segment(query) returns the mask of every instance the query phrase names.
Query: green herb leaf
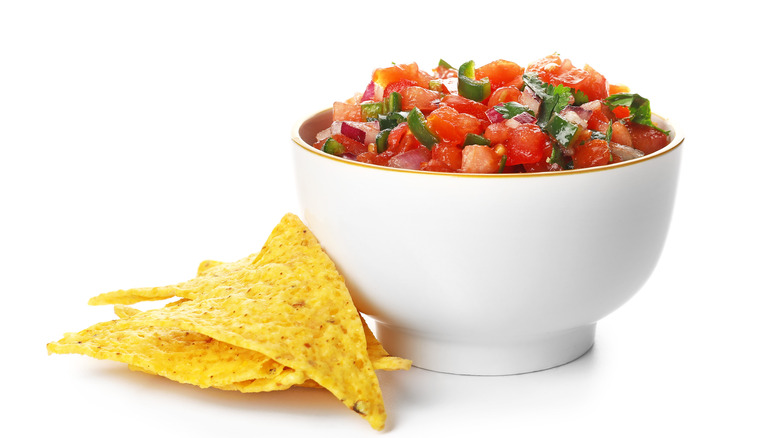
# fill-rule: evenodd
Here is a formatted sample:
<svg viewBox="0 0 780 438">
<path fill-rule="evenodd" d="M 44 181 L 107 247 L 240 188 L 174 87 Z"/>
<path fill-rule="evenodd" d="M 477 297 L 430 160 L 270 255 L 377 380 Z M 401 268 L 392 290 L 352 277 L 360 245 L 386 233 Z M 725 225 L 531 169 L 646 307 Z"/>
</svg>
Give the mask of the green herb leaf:
<svg viewBox="0 0 780 438">
<path fill-rule="evenodd" d="M 629 120 L 635 123 L 651 127 L 667 135 L 669 134 L 669 131 L 662 130 L 653 123 L 651 118 L 652 114 L 650 106 L 649 100 L 637 94 L 631 93 L 619 93 L 608 96 L 603 102 L 612 110 L 619 106 L 624 106 L 629 108 L 630 115 Z"/>
<path fill-rule="evenodd" d="M 525 83 L 542 101 L 537 116 L 537 124 L 544 129 L 554 114 L 560 111 L 567 106 L 574 95 L 572 89 L 563 85 L 553 86 L 542 81 L 537 74 L 533 73 L 524 73 L 523 78 Z"/>
<path fill-rule="evenodd" d="M 514 101 L 510 101 L 493 107 L 496 111 L 500 113 L 505 119 L 509 119 L 526 112 L 530 113 L 531 115 L 535 115 L 533 111 L 528 107 L 519 103 Z"/>
<path fill-rule="evenodd" d="M 589 97 L 583 92 L 580 90 L 574 90 L 574 105 L 578 106 L 588 102 L 590 101 Z"/>
</svg>

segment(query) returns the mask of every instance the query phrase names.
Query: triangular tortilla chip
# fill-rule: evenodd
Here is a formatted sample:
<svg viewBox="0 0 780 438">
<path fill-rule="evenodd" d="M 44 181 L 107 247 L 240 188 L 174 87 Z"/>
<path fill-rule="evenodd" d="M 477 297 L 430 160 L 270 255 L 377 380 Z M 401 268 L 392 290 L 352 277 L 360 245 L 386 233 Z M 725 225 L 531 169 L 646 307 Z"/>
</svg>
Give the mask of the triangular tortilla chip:
<svg viewBox="0 0 780 438">
<path fill-rule="evenodd" d="M 138 331 L 167 329 L 172 332 L 194 333 L 207 339 L 260 354 L 263 358 L 255 361 L 270 360 L 282 366 L 273 369 L 282 379 L 262 374 L 253 378 L 243 373 L 213 386 L 252 392 L 281 382 L 309 386 L 322 386 L 338 397 L 344 404 L 365 417 L 375 429 L 382 429 L 386 418 L 381 393 L 372 362 L 385 369 L 408 369 L 410 361 L 389 356 L 369 330 L 354 306 L 343 279 L 311 233 L 296 216 L 289 214 L 278 224 L 260 252 L 233 263 L 205 262 L 199 267 L 198 276 L 192 280 L 168 287 L 133 289 L 104 294 L 90 300 L 90 304 L 125 303 L 180 297 L 184 299 L 161 308 L 138 313 L 124 309 L 118 311 L 123 318 L 112 323 L 110 331 L 136 336 L 132 343 L 136 344 Z M 95 352 L 61 345 L 65 340 L 50 346 L 50 352 L 78 352 L 98 356 Z M 133 368 L 154 371 L 139 361 L 127 361 Z"/>
</svg>

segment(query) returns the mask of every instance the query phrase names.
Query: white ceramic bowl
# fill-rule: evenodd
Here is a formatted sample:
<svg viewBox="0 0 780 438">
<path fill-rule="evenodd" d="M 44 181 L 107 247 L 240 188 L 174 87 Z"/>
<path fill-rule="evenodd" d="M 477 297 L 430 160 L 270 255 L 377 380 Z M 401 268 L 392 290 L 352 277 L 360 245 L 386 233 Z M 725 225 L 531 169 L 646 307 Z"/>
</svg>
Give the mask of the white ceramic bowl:
<svg viewBox="0 0 780 438">
<path fill-rule="evenodd" d="M 567 363 L 586 353 L 593 344 L 596 323 L 631 298 L 650 276 L 662 251 L 673 210 L 683 138 L 668 121 L 657 118 L 657 122 L 673 131 L 673 141 L 664 149 L 635 160 L 592 169 L 537 174 L 477 175 L 436 173 L 395 169 L 354 162 L 328 155 L 310 146 L 316 133 L 329 125 L 332 113 L 328 109 L 303 120 L 293 128 L 293 152 L 299 198 L 304 218 L 345 278 L 359 310 L 377 321 L 377 335 L 391 353 L 410 358 L 417 367 L 456 374 L 497 375 L 536 371 Z"/>
</svg>

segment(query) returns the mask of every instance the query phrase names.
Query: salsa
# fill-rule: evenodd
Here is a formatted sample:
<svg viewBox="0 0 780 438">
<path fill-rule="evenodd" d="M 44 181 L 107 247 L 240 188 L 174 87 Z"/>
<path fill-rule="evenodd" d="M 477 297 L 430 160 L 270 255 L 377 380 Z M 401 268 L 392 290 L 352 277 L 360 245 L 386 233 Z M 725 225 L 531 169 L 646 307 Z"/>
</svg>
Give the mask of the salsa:
<svg viewBox="0 0 780 438">
<path fill-rule="evenodd" d="M 605 77 L 588 65 L 579 68 L 557 54 L 552 54 L 525 66 L 501 59 L 476 68 L 474 61 L 469 61 L 456 68 L 442 60 L 429 72 L 420 69 L 416 63 L 395 65 L 376 69 L 364 91 L 346 100 L 333 103 L 333 124 L 317 135 L 314 147 L 343 158 L 376 165 L 427 171 L 469 173 L 512 173 L 547 172 L 594 167 L 630 160 L 652 153 L 669 144 L 669 133 L 651 121 L 650 101 L 621 85 L 610 85 Z"/>
</svg>

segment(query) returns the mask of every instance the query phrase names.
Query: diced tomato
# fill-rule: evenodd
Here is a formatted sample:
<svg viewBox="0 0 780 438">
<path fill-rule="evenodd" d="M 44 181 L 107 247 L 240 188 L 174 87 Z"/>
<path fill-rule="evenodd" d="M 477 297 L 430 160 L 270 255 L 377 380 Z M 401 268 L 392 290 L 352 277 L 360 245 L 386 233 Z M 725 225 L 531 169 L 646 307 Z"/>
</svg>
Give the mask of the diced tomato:
<svg viewBox="0 0 780 438">
<path fill-rule="evenodd" d="M 419 142 L 410 131 L 406 122 L 403 122 L 394 128 L 390 133 L 387 140 L 387 150 L 383 153 L 392 156 L 394 155 L 416 147 L 414 144 L 416 142 L 419 146 Z"/>
<path fill-rule="evenodd" d="M 518 164 L 534 163 L 546 158 L 544 155 L 544 146 L 549 137 L 543 132 L 539 126 L 533 123 L 526 123 L 518 126 L 510 131 L 510 136 L 506 143 L 507 151 L 507 160 L 506 165 L 512 166 Z"/>
<path fill-rule="evenodd" d="M 387 152 L 380 154 L 372 158 L 371 163 L 376 165 L 383 166 L 388 166 L 388 164 L 391 157 L 392 159 L 392 154 Z"/>
<path fill-rule="evenodd" d="M 353 121 L 360 122 L 362 121 L 361 108 L 360 104 L 352 104 L 341 102 L 334 102 L 333 107 L 333 120 L 346 121 Z"/>
<path fill-rule="evenodd" d="M 610 163 L 611 155 L 608 143 L 605 140 L 596 139 L 588 141 L 584 144 L 575 146 L 572 158 L 574 168 L 577 169 L 586 168 L 605 165 Z"/>
<path fill-rule="evenodd" d="M 349 153 L 357 156 L 363 153 L 368 151 L 368 146 L 361 142 L 355 140 L 345 135 L 341 134 L 333 134 L 332 138 L 337 141 L 343 145 L 345 149 L 345 153 Z"/>
<path fill-rule="evenodd" d="M 651 127 L 631 122 L 629 122 L 627 126 L 630 133 L 632 143 L 631 146 L 641 151 L 645 154 L 649 154 L 658 151 L 667 145 L 669 141 L 667 135 Z"/>
<path fill-rule="evenodd" d="M 457 78 L 458 74 L 457 70 L 449 68 L 439 65 L 434 70 L 434 77 L 439 79 L 452 78 Z"/>
<path fill-rule="evenodd" d="M 429 114 L 427 118 L 427 125 L 430 130 L 440 138 L 442 142 L 456 144 L 462 144 L 464 139 L 465 135 L 458 127 L 458 112 L 452 108 L 447 106 L 441 106 Z"/>
<path fill-rule="evenodd" d="M 439 92 L 417 86 L 410 86 L 400 91 L 402 98 L 402 110 L 409 111 L 416 107 L 420 109 L 423 113 L 429 113 L 438 107 L 440 103 L 441 95 Z"/>
<path fill-rule="evenodd" d="M 612 132 L 611 141 L 617 143 L 627 146 L 632 146 L 632 138 L 628 128 L 622 123 L 618 122 L 614 122 L 612 125 Z"/>
<path fill-rule="evenodd" d="M 496 154 L 490 147 L 481 145 L 468 145 L 463 148 L 462 155 L 462 164 L 460 170 L 466 173 L 497 173 L 500 168 L 500 163 L 501 157 Z"/>
<path fill-rule="evenodd" d="M 523 169 L 527 172 L 531 173 L 536 172 L 542 172 L 562 170 L 558 164 L 548 162 L 548 158 L 551 156 L 553 148 L 553 143 L 549 138 L 545 143 L 543 149 L 543 154 L 544 158 L 534 163 L 527 163 L 522 165 Z"/>
<path fill-rule="evenodd" d="M 617 119 L 621 119 L 628 118 L 630 115 L 630 111 L 628 107 L 622 106 L 616 106 L 612 111 L 614 115 Z"/>
<path fill-rule="evenodd" d="M 606 98 L 609 94 L 609 87 L 604 76 L 600 74 L 591 67 L 587 65 L 582 69 L 577 68 L 572 65 L 571 61 L 567 59 L 562 62 L 558 55 L 549 55 L 529 65 L 525 71 L 535 72 L 542 81 L 555 85 L 563 85 L 580 91 L 587 95 L 590 100 L 596 100 Z"/>
<path fill-rule="evenodd" d="M 373 164 L 376 159 L 378 153 L 370 151 L 366 151 L 366 152 L 360 154 L 356 157 L 356 161 L 360 162 Z"/>
<path fill-rule="evenodd" d="M 327 140 L 327 137 L 326 137 L 319 140 L 317 141 L 312 145 L 314 148 L 322 150 L 322 148 L 324 144 Z"/>
<path fill-rule="evenodd" d="M 402 122 L 392 129 L 388 137 L 387 141 L 388 149 L 393 149 L 393 145 L 397 145 L 402 137 L 408 132 L 408 125 L 406 122 Z"/>
<path fill-rule="evenodd" d="M 483 136 L 489 140 L 492 145 L 504 143 L 509 139 L 510 128 L 504 123 L 495 123 L 489 125 L 485 130 Z"/>
<path fill-rule="evenodd" d="M 455 170 L 450 167 L 445 163 L 436 159 L 432 159 L 427 162 L 423 163 L 420 168 L 420 170 L 434 172 L 452 172 Z"/>
<path fill-rule="evenodd" d="M 459 146 L 444 144 L 435 144 L 432 149 L 432 153 L 431 166 L 436 166 L 439 170 L 436 171 L 444 171 L 451 172 L 461 168 L 463 153 Z"/>
<path fill-rule="evenodd" d="M 500 59 L 475 69 L 475 79 L 480 80 L 486 77 L 490 79 L 491 87 L 494 90 L 516 81 L 518 76 L 522 82 L 522 75 L 524 71 L 523 67 L 513 62 Z"/>
<path fill-rule="evenodd" d="M 487 121 L 488 119 L 485 113 L 488 109 L 488 106 L 483 104 L 461 96 L 453 94 L 442 96 L 441 103 L 451 107 L 458 111 L 458 112 L 468 114 L 480 119 Z"/>
<path fill-rule="evenodd" d="M 486 130 L 484 136 L 494 144 L 501 143 L 505 145 L 507 154 L 506 166 L 514 166 L 518 164 L 522 164 L 533 163 L 546 158 L 550 155 L 544 155 L 545 142 L 549 141 L 549 137 L 535 123 L 525 123 L 519 124 L 514 121 L 507 120 L 502 123 L 492 124 Z"/>
<path fill-rule="evenodd" d="M 417 82 L 407 79 L 402 79 L 395 82 L 390 83 L 386 88 L 385 86 L 383 97 L 385 98 L 391 94 L 389 93 L 396 92 L 400 92 L 412 86 L 417 86 Z"/>
<path fill-rule="evenodd" d="M 614 120 L 615 117 L 613 113 L 606 105 L 599 101 L 592 101 L 581 106 L 593 112 L 588 120 L 587 129 L 593 130 L 605 133 L 611 120 Z"/>
<path fill-rule="evenodd" d="M 458 125 L 458 118 L 459 114 L 454 109 L 444 106 L 432 112 L 428 117 L 427 122 L 429 129 L 441 139 L 441 143 L 457 145 L 464 144 L 466 132 Z"/>
<path fill-rule="evenodd" d="M 415 82 L 418 86 L 427 87 L 432 76 L 427 73 L 420 71 L 416 62 L 409 64 L 398 64 L 385 68 L 376 69 L 373 74 L 372 79 L 373 81 L 383 87 L 387 87 L 389 84 L 403 80 L 409 80 Z"/>
<path fill-rule="evenodd" d="M 487 106 L 491 108 L 499 104 L 512 101 L 519 101 L 521 93 L 517 87 L 513 86 L 506 86 L 495 89 L 492 93 L 488 101 Z"/>
<path fill-rule="evenodd" d="M 427 124 L 430 130 L 438 136 L 445 143 L 457 145 L 463 145 L 465 138 L 468 133 L 481 134 L 484 130 L 488 123 L 468 114 L 461 114 L 451 107 L 444 105 L 430 113 L 427 119 Z"/>
<path fill-rule="evenodd" d="M 541 80 L 545 82 L 550 83 L 553 76 L 558 73 L 562 63 L 560 58 L 556 53 L 542 58 L 528 65 L 525 70 L 527 72 L 531 72 L 536 73 Z"/>
<path fill-rule="evenodd" d="M 609 86 L 605 77 L 588 65 L 586 63 L 584 69 L 587 75 L 579 84 L 572 87 L 581 91 L 588 96 L 589 100 L 599 100 L 608 97 L 609 93 Z"/>
<path fill-rule="evenodd" d="M 507 157 L 506 166 L 512 166 L 522 164 L 535 163 L 548 157 L 544 152 L 545 145 L 549 138 L 536 124 L 532 123 L 518 124 L 513 120 L 489 125 L 485 131 L 484 136 L 493 144 L 504 144 L 506 148 Z"/>
</svg>

